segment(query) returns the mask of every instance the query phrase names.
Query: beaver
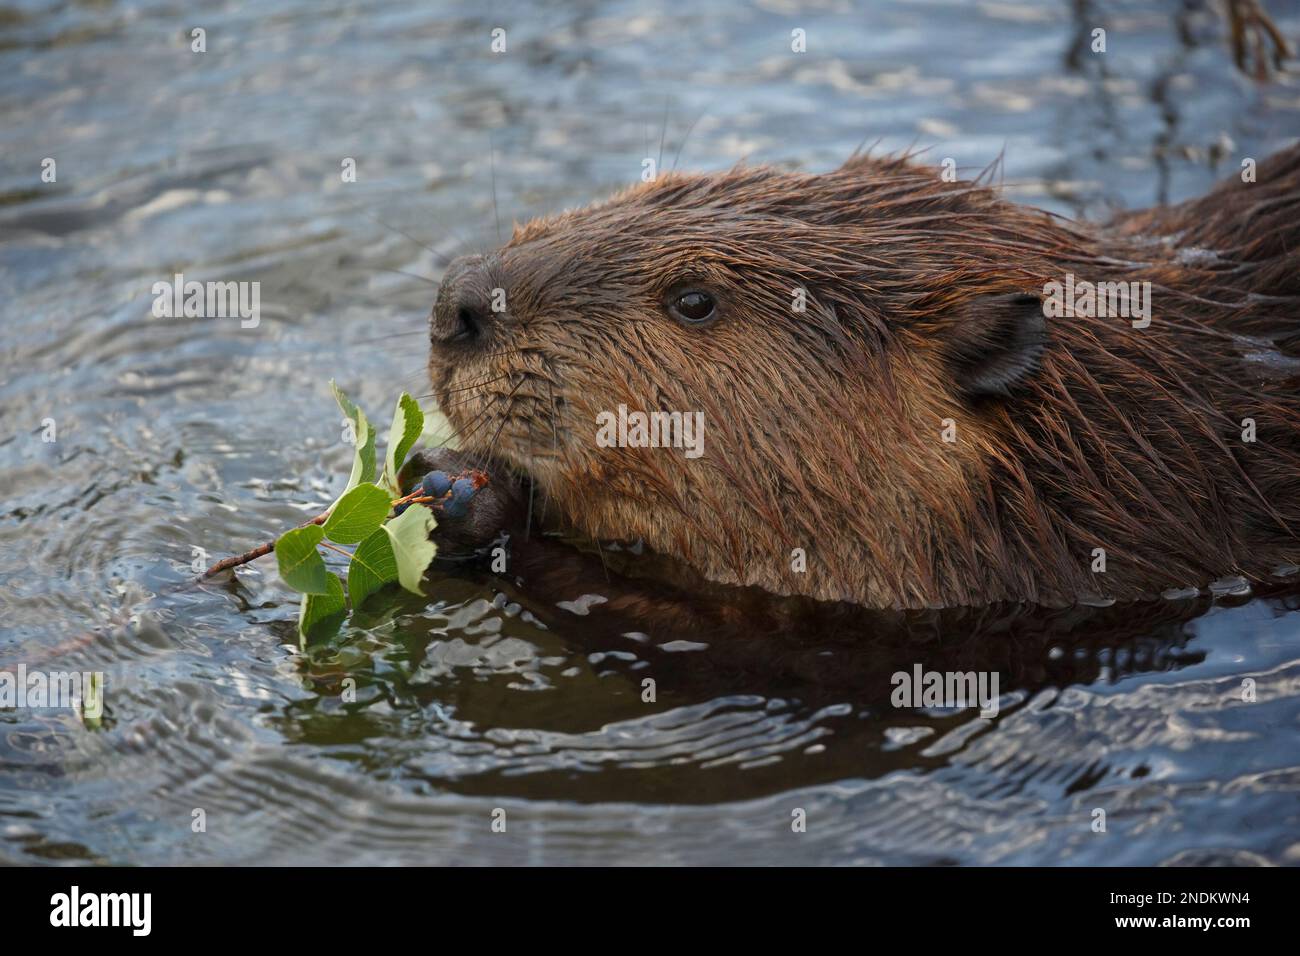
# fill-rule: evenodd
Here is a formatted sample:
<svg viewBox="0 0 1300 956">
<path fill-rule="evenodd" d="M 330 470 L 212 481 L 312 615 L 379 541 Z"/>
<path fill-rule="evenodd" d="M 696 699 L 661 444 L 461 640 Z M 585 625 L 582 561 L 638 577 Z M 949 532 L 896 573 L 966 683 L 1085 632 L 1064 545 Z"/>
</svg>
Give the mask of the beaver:
<svg viewBox="0 0 1300 956">
<path fill-rule="evenodd" d="M 1125 213 L 1103 224 L 1075 222 L 1005 200 L 984 176 L 955 181 L 909 156 L 856 156 L 822 174 L 743 166 L 717 174 L 669 174 L 591 206 L 521 224 L 498 252 L 459 258 L 445 271 L 430 319 L 429 374 L 433 393 L 459 433 L 460 455 L 526 478 L 538 500 L 527 509 L 587 538 L 636 540 L 717 582 L 828 601 L 897 609 L 1138 599 L 1236 574 L 1259 582 L 1300 562 L 1300 149 L 1297 145 L 1182 205 Z M 703 415 L 703 451 L 598 442 L 599 423 L 620 410 Z M 507 507 L 479 529 L 519 518 Z"/>
</svg>

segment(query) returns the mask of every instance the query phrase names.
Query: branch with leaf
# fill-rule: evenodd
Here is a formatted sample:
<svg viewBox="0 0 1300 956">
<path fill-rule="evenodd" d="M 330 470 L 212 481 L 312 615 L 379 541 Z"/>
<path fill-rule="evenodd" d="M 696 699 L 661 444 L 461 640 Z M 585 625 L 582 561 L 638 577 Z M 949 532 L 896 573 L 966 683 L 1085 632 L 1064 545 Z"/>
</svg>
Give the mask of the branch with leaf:
<svg viewBox="0 0 1300 956">
<path fill-rule="evenodd" d="M 451 478 L 443 475 L 434 495 L 425 483 L 404 496 L 397 479 L 401 467 L 425 428 L 425 415 L 415 400 L 407 392 L 400 396 L 389 433 L 383 467 L 377 474 L 376 434 L 364 412 L 331 381 L 330 387 L 355 436 L 355 452 L 347 485 L 332 505 L 316 518 L 281 535 L 273 542 L 215 563 L 201 576 L 205 579 L 274 552 L 283 583 L 302 594 L 297 629 L 302 640 L 339 624 L 350 605 L 354 609 L 384 586 L 395 583 L 419 595 L 424 574 L 438 551 L 430 536 L 436 526 L 435 511 L 466 499 L 488 480 L 478 471 Z M 320 548 L 336 551 L 348 557 L 347 582 L 326 567 Z"/>
</svg>

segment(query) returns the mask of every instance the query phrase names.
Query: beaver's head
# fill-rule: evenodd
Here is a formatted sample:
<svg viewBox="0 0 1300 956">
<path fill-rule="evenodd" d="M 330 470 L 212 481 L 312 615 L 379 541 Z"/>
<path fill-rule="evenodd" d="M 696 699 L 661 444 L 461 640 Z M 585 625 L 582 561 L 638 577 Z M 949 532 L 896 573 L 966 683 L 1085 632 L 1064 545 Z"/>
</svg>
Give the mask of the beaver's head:
<svg viewBox="0 0 1300 956">
<path fill-rule="evenodd" d="M 704 176 L 670 176 L 594 206 L 525 224 L 498 253 L 457 259 L 444 277 L 431 320 L 430 380 L 465 449 L 493 456 L 531 475 L 541 493 L 577 530 L 596 538 L 642 538 L 655 550 L 681 558 L 716 580 L 883 606 L 968 603 L 1045 595 L 1034 572 L 1015 552 L 1045 547 L 1078 551 L 1065 577 L 1086 583 L 1090 547 L 1056 527 L 1003 529 L 1006 489 L 994 490 L 994 477 L 1024 471 L 1008 447 L 1007 428 L 1043 395 L 1041 379 L 1060 382 L 1055 332 L 1047 327 L 1038 295 L 1070 256 L 1089 257 L 1087 238 L 1040 213 L 1003 202 L 990 189 L 901 162 L 859 159 L 823 176 L 751 168 Z"/>
</svg>

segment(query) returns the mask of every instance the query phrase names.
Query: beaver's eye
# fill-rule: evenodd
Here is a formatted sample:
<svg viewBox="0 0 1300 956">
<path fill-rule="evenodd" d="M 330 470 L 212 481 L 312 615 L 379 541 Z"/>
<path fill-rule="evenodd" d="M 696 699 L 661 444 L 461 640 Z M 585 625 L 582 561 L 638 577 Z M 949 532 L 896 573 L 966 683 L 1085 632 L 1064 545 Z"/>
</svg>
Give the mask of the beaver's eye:
<svg viewBox="0 0 1300 956">
<path fill-rule="evenodd" d="M 711 320 L 715 315 L 715 304 L 713 298 L 709 293 L 698 290 L 688 290 L 677 295 L 669 304 L 669 309 L 675 318 L 688 324 L 699 324 Z"/>
</svg>

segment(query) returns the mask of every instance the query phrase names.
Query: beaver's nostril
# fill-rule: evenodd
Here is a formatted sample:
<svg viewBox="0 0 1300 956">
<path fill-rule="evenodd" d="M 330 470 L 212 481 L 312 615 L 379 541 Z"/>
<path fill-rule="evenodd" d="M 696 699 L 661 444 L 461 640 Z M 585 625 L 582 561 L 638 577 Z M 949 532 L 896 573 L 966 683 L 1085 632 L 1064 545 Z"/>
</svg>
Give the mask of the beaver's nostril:
<svg viewBox="0 0 1300 956">
<path fill-rule="evenodd" d="M 461 346 L 474 344 L 485 339 L 492 318 L 489 299 L 479 288 L 478 278 L 462 269 L 454 273 L 449 272 L 440 288 L 431 319 L 430 339 L 434 345 Z"/>
<path fill-rule="evenodd" d="M 458 327 L 450 339 L 454 341 L 472 341 L 480 335 L 486 323 L 486 317 L 477 309 L 468 305 L 462 304 L 457 311 L 457 321 Z"/>
</svg>

